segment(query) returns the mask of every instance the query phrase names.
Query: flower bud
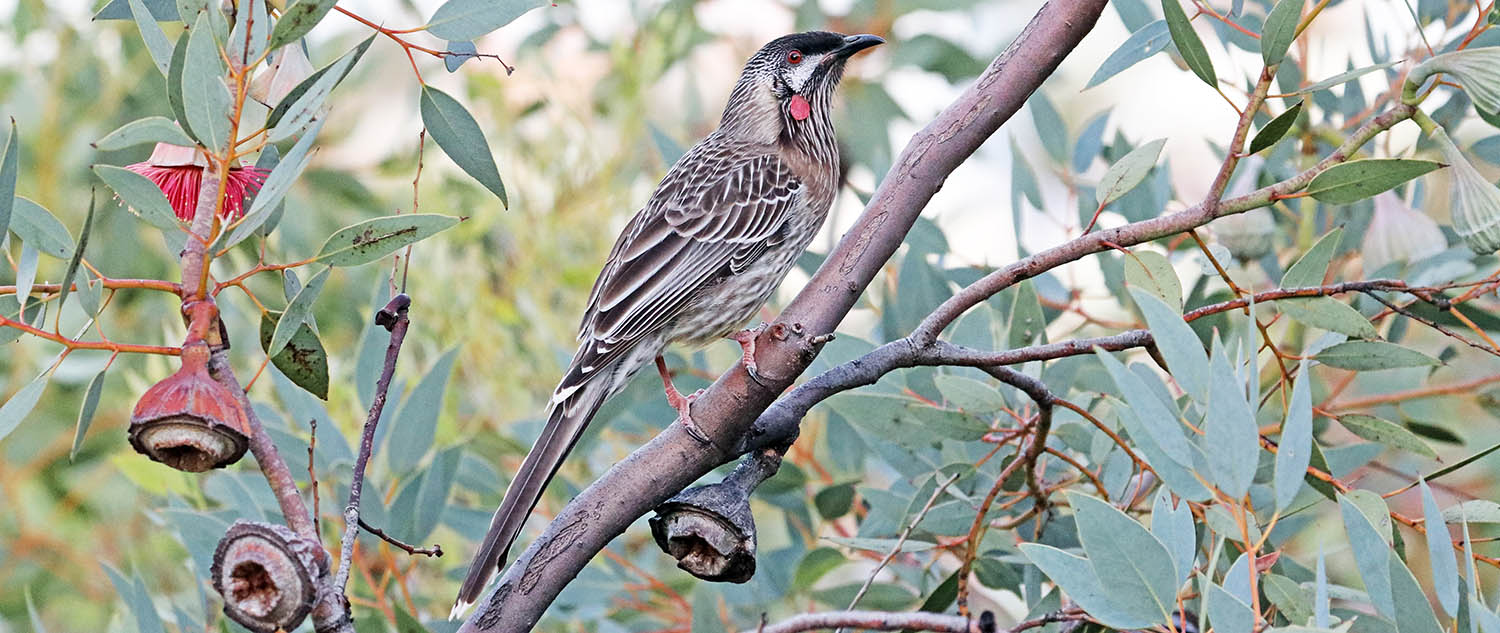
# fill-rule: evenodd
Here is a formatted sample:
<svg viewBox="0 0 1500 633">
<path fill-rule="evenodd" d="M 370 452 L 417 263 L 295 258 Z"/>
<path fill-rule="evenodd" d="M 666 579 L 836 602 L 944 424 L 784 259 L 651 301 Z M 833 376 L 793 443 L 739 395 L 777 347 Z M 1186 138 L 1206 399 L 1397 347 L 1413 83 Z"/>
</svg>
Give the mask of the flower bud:
<svg viewBox="0 0 1500 633">
<path fill-rule="evenodd" d="M 1441 252 L 1447 248 L 1447 242 L 1438 224 L 1425 214 L 1408 206 L 1394 192 L 1388 191 L 1375 196 L 1373 216 L 1363 239 L 1361 250 L 1366 273 L 1376 271 L 1393 262 L 1417 262 Z"/>
<path fill-rule="evenodd" d="M 225 599 L 224 611 L 230 619 L 257 633 L 273 633 L 279 630 L 295 630 L 315 605 L 317 579 L 327 574 L 326 559 L 317 543 L 302 538 L 285 526 L 240 520 L 231 526 L 219 543 L 212 559 L 211 576 L 214 588 Z"/>
<path fill-rule="evenodd" d="M 185 472 L 202 472 L 236 463 L 248 448 L 248 421 L 234 394 L 210 376 L 207 367 L 210 351 L 206 343 L 198 339 L 183 346 L 180 371 L 148 388 L 135 406 L 129 429 L 129 441 L 136 450 L 154 460 Z"/>
<path fill-rule="evenodd" d="M 1449 202 L 1454 230 L 1475 253 L 1482 254 L 1493 253 L 1500 249 L 1500 190 L 1488 180 L 1468 161 L 1442 128 L 1438 127 L 1431 134 L 1431 138 L 1442 154 L 1445 162 L 1449 164 Z"/>
<path fill-rule="evenodd" d="M 249 87 L 249 96 L 269 107 L 274 107 L 283 100 L 290 91 L 311 75 L 314 69 L 302 47 L 296 43 L 282 47 L 274 53 L 274 62 L 265 70 L 259 74 Z"/>
<path fill-rule="evenodd" d="M 1454 51 L 1434 56 L 1417 65 L 1408 75 L 1406 90 L 1410 92 L 1415 91 L 1432 75 L 1440 73 L 1450 73 L 1461 85 L 1478 109 L 1491 114 L 1500 112 L 1500 47 L 1479 47 Z"/>
</svg>

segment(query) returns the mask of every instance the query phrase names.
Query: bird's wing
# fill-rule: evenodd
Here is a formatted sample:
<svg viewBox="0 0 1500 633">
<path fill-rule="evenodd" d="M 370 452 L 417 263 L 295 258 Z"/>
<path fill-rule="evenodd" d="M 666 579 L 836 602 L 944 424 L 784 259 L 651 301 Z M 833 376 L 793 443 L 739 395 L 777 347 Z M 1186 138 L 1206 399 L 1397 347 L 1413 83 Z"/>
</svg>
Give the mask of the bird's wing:
<svg viewBox="0 0 1500 633">
<path fill-rule="evenodd" d="M 740 273 L 767 248 L 785 238 L 780 231 L 804 193 L 804 184 L 781 158 L 757 146 L 706 143 L 694 149 L 667 174 L 646 208 L 632 220 L 617 242 L 596 284 L 580 329 L 584 347 L 594 349 L 596 353 L 581 352 L 559 391 L 588 377 L 585 368 L 604 367 L 634 341 L 675 318 L 694 292 L 718 278 Z"/>
</svg>

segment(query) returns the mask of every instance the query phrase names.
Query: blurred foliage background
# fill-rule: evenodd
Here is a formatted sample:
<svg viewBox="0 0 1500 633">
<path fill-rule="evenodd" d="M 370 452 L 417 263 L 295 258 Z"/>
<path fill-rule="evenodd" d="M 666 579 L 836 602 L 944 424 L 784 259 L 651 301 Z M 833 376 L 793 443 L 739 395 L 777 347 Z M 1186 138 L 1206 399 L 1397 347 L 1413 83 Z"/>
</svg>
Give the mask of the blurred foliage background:
<svg viewBox="0 0 1500 633">
<path fill-rule="evenodd" d="M 542 7 L 477 43 L 517 69 L 510 75 L 494 60 L 472 60 L 450 75 L 436 59 L 416 59 L 425 79 L 457 96 L 482 124 L 509 192 L 509 210 L 420 137 L 416 79 L 402 50 L 382 37 L 335 94 L 315 159 L 288 199 L 285 218 L 266 246 L 273 262 L 309 257 L 332 231 L 363 219 L 412 210 L 463 215 L 468 221 L 415 247 L 406 291 L 413 297 L 412 325 L 365 495 L 368 521 L 412 542 L 443 544 L 443 559 L 413 558 L 362 535 L 351 593 L 361 630 L 450 630 L 441 616 L 513 468 L 540 429 L 539 413 L 573 347 L 577 316 L 613 237 L 682 149 L 711 130 L 742 60 L 771 36 L 809 28 L 882 34 L 891 43 L 851 64 L 838 117 L 849 183 L 826 230 L 771 308 L 788 298 L 859 209 L 909 134 L 985 67 L 1040 5 L 1032 0 L 860 0 L 817 2 L 598 0 Z M 206 578 L 209 554 L 226 525 L 239 517 L 277 520 L 277 507 L 252 463 L 195 477 L 159 468 L 123 442 L 134 398 L 176 367 L 165 359 L 122 356 L 108 373 L 98 414 L 76 454 L 71 454 L 81 392 L 109 355 L 79 352 L 60 365 L 38 408 L 0 445 L 0 587 L 0 630 L 101 631 L 239 629 L 219 616 Z M 1118 0 L 1096 30 L 1034 101 L 953 178 L 813 369 L 824 369 L 905 333 L 957 286 L 1016 256 L 1077 234 L 1094 210 L 1092 183 L 1106 166 L 1146 140 L 1169 135 L 1165 163 L 1102 220 L 1108 225 L 1155 216 L 1205 192 L 1236 115 L 1168 55 L 1157 55 L 1083 92 L 1119 43 L 1160 16 L 1160 6 Z M 779 475 L 757 493 L 761 572 L 745 586 L 696 583 L 657 551 L 641 520 L 559 598 L 543 631 L 712 631 L 753 627 L 761 614 L 844 607 L 879 556 L 873 544 L 894 536 L 954 464 L 978 464 L 924 520 L 918 535 L 936 547 L 968 530 L 974 504 L 1001 466 L 989 443 L 904 435 L 857 423 L 862 404 L 852 400 L 816 410 Z M 14 0 L 0 7 L 0 112 L 16 119 L 22 147 L 18 193 L 48 207 L 75 231 L 84 218 L 93 165 L 144 161 L 149 149 L 98 152 L 89 144 L 127 121 L 168 112 L 162 80 L 129 21 L 92 21 L 84 3 Z M 337 269 L 315 311 L 334 379 L 323 403 L 268 368 L 255 381 L 251 397 L 304 484 L 309 422 L 317 419 L 316 457 L 324 535 L 334 542 L 360 421 L 370 399 L 386 335 L 368 322 L 392 291 L 391 265 Z M 995 299 L 954 326 L 953 339 L 992 349 L 1028 343 L 1013 319 L 1036 306 L 1050 338 L 1111 332 L 1137 321 L 1124 290 L 1122 257 L 1108 255 L 1060 269 Z M 1423 433 L 1445 457 L 1465 454 L 1494 442 L 1492 398 L 1476 396 L 1500 368 L 1494 357 L 1454 350 L 1442 338 L 1414 331 L 1407 342 L 1451 362 L 1444 366 L 1363 374 L 1336 389 L 1350 398 L 1443 384 L 1471 384 L 1445 397 L 1376 403 L 1379 412 Z M 1341 0 L 1296 44 L 1297 64 L 1283 65 L 1285 91 L 1356 66 L 1399 59 L 1422 42 L 1400 2 Z M 644 375 L 602 412 L 541 505 L 534 525 L 673 418 L 652 375 Z M 1273 288 L 1286 264 L 1334 226 L 1346 227 L 1338 262 L 1356 267 L 1372 204 L 1303 205 L 1278 212 L 1274 252 L 1234 269 L 1251 288 Z M 102 204 L 88 258 L 111 276 L 177 279 L 176 260 L 157 236 L 112 204 Z M 1044 608 L 1036 568 L 1021 563 L 1008 533 L 992 530 L 978 568 L 979 604 L 1015 619 Z M 924 554 L 899 558 L 860 604 L 874 609 L 948 606 L 953 560 Z M 114 339 L 171 346 L 182 339 L 177 300 L 156 292 L 121 291 L 102 322 Z M 1309 95 L 1317 119 L 1298 133 L 1316 149 L 1362 119 L 1399 66 Z M 1327 459 L 1335 474 L 1384 490 L 1434 466 L 1424 457 L 1387 452 L 1377 467 L 1361 469 L 1383 449 L 1334 429 Z M 52 361 L 57 346 L 25 339 L 0 347 L 0 393 L 12 394 Z M 983 377 L 975 372 L 925 369 L 900 372 L 871 389 L 879 395 L 945 401 L 956 377 Z M 231 289 L 221 301 L 243 379 L 260 368 L 254 305 Z M 1180 239 L 1166 246 L 1193 307 L 1231 296 Z M 684 392 L 704 386 L 739 354 L 729 343 L 669 357 Z M 1117 487 L 1130 463 L 1093 444 L 1081 419 L 1060 419 L 1057 435 Z M 1043 377 L 1061 392 L 1113 392 L 1098 362 L 1083 357 L 1048 364 Z M 368 35 L 369 29 L 334 13 L 310 37 L 310 58 L 320 67 Z M 1399 273 L 1448 281 L 1494 268 L 1493 258 L 1474 258 L 1457 246 Z M 367 1 L 339 5 L 396 28 L 421 25 L 437 3 Z M 1254 43 L 1212 20 L 1211 54 L 1222 68 L 1253 72 Z M 1459 29 L 1469 4 L 1421 1 L 1419 18 L 1433 37 Z M 1462 93 L 1446 91 L 1455 138 L 1482 140 L 1490 129 L 1463 111 Z M 1446 482 L 1456 499 L 1487 490 L 1494 468 L 1474 467 Z M 1267 177 L 1284 178 L 1299 165 L 1296 144 L 1284 143 L 1266 160 Z M 214 264 L 221 280 L 255 264 L 256 248 L 241 247 Z M 1303 553 L 1332 532 L 1308 512 L 1291 527 L 1309 529 Z M 1381 151 L 1395 155 L 1415 144 L 1415 130 L 1397 129 Z M 1226 316 L 1193 322 L 1201 335 L 1245 327 Z M 280 299 L 282 282 L 273 273 L 254 280 L 258 296 Z M 1251 0 L 1241 17 L 1255 30 L 1270 4 Z M 1500 143 L 1488 138 L 1472 151 L 1482 159 L 1500 158 Z M 1335 390 L 1328 376 L 1313 386 L 1315 403 Z M 66 262 L 45 260 L 40 278 L 56 278 Z M 1347 551 L 1341 551 L 1334 576 L 1353 577 Z M 1500 330 L 1500 321 L 1480 311 L 1485 330 Z M 1007 412 L 1025 402 L 1007 391 Z"/>
</svg>

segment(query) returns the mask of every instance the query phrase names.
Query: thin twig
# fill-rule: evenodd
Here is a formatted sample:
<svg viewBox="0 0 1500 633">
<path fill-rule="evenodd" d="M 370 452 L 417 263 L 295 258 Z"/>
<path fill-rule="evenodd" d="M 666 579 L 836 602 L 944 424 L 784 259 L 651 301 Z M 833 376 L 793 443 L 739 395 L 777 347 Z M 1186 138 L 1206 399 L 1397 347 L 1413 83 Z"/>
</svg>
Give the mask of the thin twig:
<svg viewBox="0 0 1500 633">
<path fill-rule="evenodd" d="M 308 462 L 307 469 L 310 483 L 309 487 L 312 495 L 313 505 L 311 515 L 314 532 L 321 535 L 320 526 L 320 502 L 318 484 L 315 469 L 316 429 L 317 418 L 309 418 L 310 429 L 309 444 L 307 452 L 308 456 Z"/>
<path fill-rule="evenodd" d="M 442 557 L 444 553 L 440 544 L 435 544 L 430 548 L 422 548 L 408 544 L 365 522 L 362 518 L 357 518 L 358 527 L 369 533 L 380 538 L 393 546 L 406 552 L 410 555 L 422 555 L 432 557 Z"/>
<path fill-rule="evenodd" d="M 853 611 L 879 573 L 899 552 L 910 535 L 949 486 L 958 479 L 959 475 L 955 473 L 937 487 L 922 508 L 909 522 L 891 549 L 869 574 L 865 582 L 856 593 L 849 605 L 848 610 Z"/>
<path fill-rule="evenodd" d="M 409 326 L 408 309 L 411 300 L 404 294 L 397 294 L 375 315 L 375 322 L 390 331 L 390 338 L 382 371 L 376 386 L 376 391 L 365 422 L 360 447 L 351 481 L 349 500 L 343 513 L 345 528 L 341 543 L 341 554 L 334 586 L 341 592 L 346 588 L 353 555 L 353 549 L 360 524 L 360 505 L 363 481 L 367 465 L 373 451 L 375 430 L 386 401 L 387 394 L 402 344 Z"/>
</svg>

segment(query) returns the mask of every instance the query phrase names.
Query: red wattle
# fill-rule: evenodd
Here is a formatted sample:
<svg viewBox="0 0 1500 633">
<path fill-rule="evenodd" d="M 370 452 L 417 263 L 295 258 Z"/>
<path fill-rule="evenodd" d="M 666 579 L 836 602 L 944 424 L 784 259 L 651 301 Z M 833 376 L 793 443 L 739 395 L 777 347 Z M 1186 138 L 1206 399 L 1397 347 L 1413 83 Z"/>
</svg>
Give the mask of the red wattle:
<svg viewBox="0 0 1500 633">
<path fill-rule="evenodd" d="M 800 94 L 795 94 L 791 97 L 789 106 L 790 112 L 793 118 L 799 121 L 807 119 L 811 113 L 811 107 L 809 102 Z"/>
</svg>

